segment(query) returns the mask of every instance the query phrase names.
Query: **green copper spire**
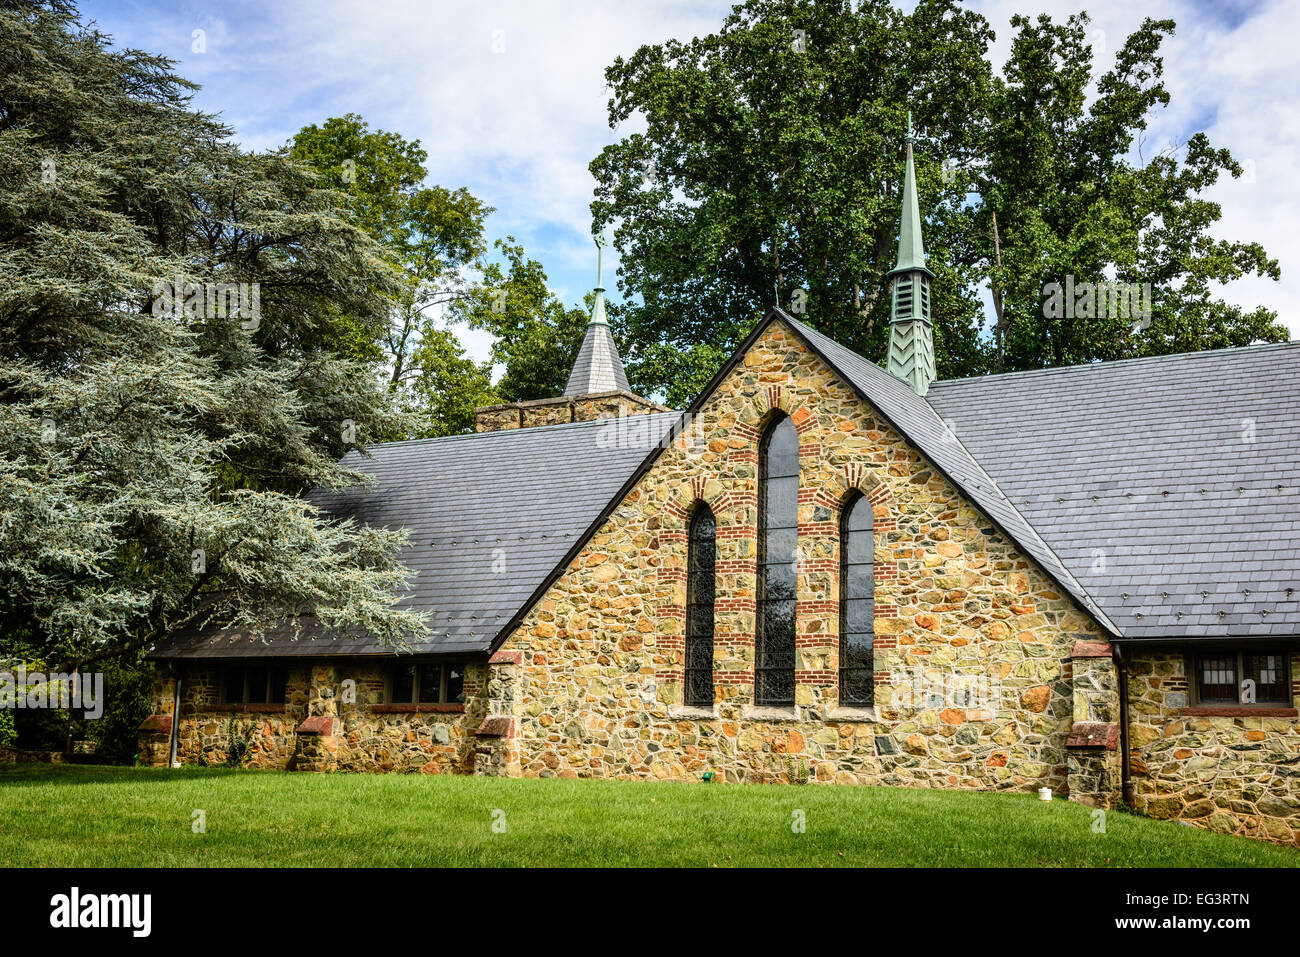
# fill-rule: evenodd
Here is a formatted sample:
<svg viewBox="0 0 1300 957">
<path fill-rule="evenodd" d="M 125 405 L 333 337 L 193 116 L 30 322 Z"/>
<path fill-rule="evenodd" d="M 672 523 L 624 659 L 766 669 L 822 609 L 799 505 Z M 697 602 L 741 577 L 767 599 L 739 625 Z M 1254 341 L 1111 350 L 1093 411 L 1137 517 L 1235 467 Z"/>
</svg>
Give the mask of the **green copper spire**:
<svg viewBox="0 0 1300 957">
<path fill-rule="evenodd" d="M 888 275 L 918 269 L 923 270 L 933 278 L 933 273 L 926 267 L 918 197 L 916 188 L 913 155 L 913 146 L 915 135 L 912 124 L 912 117 L 909 111 L 907 116 L 906 159 L 903 189 L 903 204 L 897 262 L 893 270 Z"/>
<path fill-rule="evenodd" d="M 926 267 L 913 158 L 914 135 L 910 110 L 907 123 L 905 169 L 899 246 L 897 264 L 886 276 L 891 280 L 891 332 L 887 358 L 887 371 L 908 384 L 918 396 L 925 396 L 930 383 L 936 378 L 931 323 L 930 282 L 934 274 Z"/>
<path fill-rule="evenodd" d="M 603 248 L 608 244 L 603 232 L 594 234 L 594 239 L 598 252 L 598 272 L 591 318 L 588 324 L 600 324 L 607 325 L 602 274 L 603 270 Z"/>
</svg>

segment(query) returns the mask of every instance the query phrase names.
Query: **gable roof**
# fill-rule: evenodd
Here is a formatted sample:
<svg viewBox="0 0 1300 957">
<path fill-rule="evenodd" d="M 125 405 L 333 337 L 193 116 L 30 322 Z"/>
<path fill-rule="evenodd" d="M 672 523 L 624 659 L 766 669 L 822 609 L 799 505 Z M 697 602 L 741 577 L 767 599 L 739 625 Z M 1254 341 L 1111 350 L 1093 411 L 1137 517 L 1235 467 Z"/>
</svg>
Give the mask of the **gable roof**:
<svg viewBox="0 0 1300 957">
<path fill-rule="evenodd" d="M 426 654 L 481 654 L 576 542 L 584 538 L 592 522 L 645 455 L 646 444 L 608 442 L 610 419 L 371 446 L 368 459 L 353 451 L 342 464 L 373 474 L 374 486 L 337 493 L 313 492 L 310 500 L 333 513 L 377 526 L 409 528 L 410 540 L 400 559 L 416 573 L 402 606 L 431 613 L 431 636 L 410 650 Z M 154 653 L 156 659 L 388 654 L 391 650 L 363 636 L 307 634 L 296 640 L 277 632 L 261 640 L 217 630 L 176 638 Z M 647 442 L 653 445 L 678 418 L 677 412 L 636 416 L 645 425 Z"/>
<path fill-rule="evenodd" d="M 1017 509 L 926 399 L 917 395 L 907 384 L 827 337 L 776 309 L 759 328 L 778 317 L 796 331 L 860 396 L 873 406 L 991 519 L 1011 541 L 1034 559 L 1067 593 L 1092 614 L 1104 628 L 1118 635 L 1117 628 L 1043 538 Z"/>
<path fill-rule="evenodd" d="M 927 398 L 1027 519 L 1128 638 L 1300 636 L 1300 341 L 1120 361 L 933 383 Z"/>
<path fill-rule="evenodd" d="M 368 460 L 352 452 L 344 463 L 374 474 L 374 487 L 311 496 L 322 507 L 375 525 L 409 527 L 412 541 L 401 557 L 418 574 L 403 604 L 432 613 L 432 636 L 414 652 L 463 655 L 488 653 L 502 644 L 771 323 L 782 321 L 939 469 L 1012 541 L 1113 635 L 1124 639 L 1300 635 L 1300 589 L 1300 548 L 1296 532 L 1300 500 L 1300 342 L 937 382 L 922 399 L 902 381 L 777 308 L 766 315 L 685 412 L 636 416 L 646 423 L 645 442 L 603 442 L 610 419 L 374 446 Z M 212 634 L 169 641 L 154 658 L 385 654 L 392 651 L 364 638 L 267 639 Z M 1254 420 L 1254 442 L 1240 441 L 1246 418 Z M 491 572 L 496 553 L 505 556 L 507 575 Z"/>
<path fill-rule="evenodd" d="M 902 382 L 775 307 L 767 313 L 702 390 L 694 402 L 679 416 L 592 523 L 589 529 L 494 639 L 490 651 L 500 646 L 521 622 L 531 606 L 563 573 L 588 538 L 602 525 L 624 498 L 737 365 L 762 333 L 775 321 L 784 321 L 838 374 L 876 408 L 980 506 L 1017 544 L 1042 564 L 1051 577 L 1098 619 L 1103 627 L 1118 635 L 1117 629 L 1041 539 L 946 428 L 933 409 Z"/>
</svg>

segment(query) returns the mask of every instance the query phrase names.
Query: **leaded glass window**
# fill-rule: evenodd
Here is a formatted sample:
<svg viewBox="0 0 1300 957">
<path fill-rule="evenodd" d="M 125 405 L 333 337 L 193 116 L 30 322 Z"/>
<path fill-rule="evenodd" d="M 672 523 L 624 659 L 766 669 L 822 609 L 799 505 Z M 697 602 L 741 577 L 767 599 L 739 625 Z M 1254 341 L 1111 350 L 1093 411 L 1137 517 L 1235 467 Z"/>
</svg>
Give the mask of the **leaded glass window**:
<svg viewBox="0 0 1300 957">
<path fill-rule="evenodd" d="M 870 707 L 873 701 L 874 582 L 873 577 L 873 517 L 871 503 L 858 493 L 846 505 L 841 516 L 840 645 L 839 704 L 846 707 Z"/>
<path fill-rule="evenodd" d="M 759 494 L 757 625 L 755 675 L 755 704 L 769 706 L 793 706 L 795 695 L 795 644 L 798 488 L 798 438 L 792 420 L 782 415 L 767 431 L 761 448 Z"/>
<path fill-rule="evenodd" d="M 716 521 L 706 504 L 698 503 L 689 528 L 687 580 L 685 687 L 684 703 L 693 706 L 712 706 L 714 702 L 713 671 Z"/>
</svg>

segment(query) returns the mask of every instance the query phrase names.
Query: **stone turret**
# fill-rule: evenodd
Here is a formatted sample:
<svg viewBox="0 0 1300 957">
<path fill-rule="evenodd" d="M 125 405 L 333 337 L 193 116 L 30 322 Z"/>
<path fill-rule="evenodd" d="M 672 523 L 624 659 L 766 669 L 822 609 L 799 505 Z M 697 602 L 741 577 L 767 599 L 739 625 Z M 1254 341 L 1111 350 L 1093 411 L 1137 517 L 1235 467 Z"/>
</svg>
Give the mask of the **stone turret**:
<svg viewBox="0 0 1300 957">
<path fill-rule="evenodd" d="M 606 316 L 603 281 L 603 251 L 606 241 L 601 234 L 595 238 L 598 251 L 597 283 L 590 321 L 565 389 L 561 397 L 487 406 L 476 410 L 476 427 L 479 432 L 496 431 L 667 411 L 664 407 L 632 392 Z"/>
</svg>

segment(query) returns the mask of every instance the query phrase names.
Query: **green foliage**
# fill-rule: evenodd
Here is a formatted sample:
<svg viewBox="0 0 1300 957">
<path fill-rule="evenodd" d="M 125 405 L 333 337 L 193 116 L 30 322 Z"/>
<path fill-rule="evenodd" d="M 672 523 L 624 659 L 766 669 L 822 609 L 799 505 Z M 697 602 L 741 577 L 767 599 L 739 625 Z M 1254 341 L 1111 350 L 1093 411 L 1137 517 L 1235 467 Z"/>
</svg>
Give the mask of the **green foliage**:
<svg viewBox="0 0 1300 957">
<path fill-rule="evenodd" d="M 506 371 L 495 387 L 501 401 L 514 402 L 562 395 L 582 341 L 590 314 L 582 310 L 566 308 L 550 291 L 542 264 L 526 257 L 522 246 L 509 237 L 494 244 L 505 260 L 505 267 L 494 261 L 484 268 L 482 285 L 453 306 L 453 315 L 473 328 L 487 330 L 495 337 L 491 361 L 504 365 Z M 618 315 L 612 310 L 609 317 L 613 329 Z"/>
<path fill-rule="evenodd" d="M 864 356 L 884 356 L 888 314 L 885 274 L 893 266 L 898 230 L 906 110 L 912 109 L 920 135 L 915 154 L 929 264 L 938 276 L 933 287 L 936 360 L 942 378 L 1287 338 L 1268 310 L 1243 311 L 1214 298 L 1210 287 L 1250 273 L 1278 277 L 1277 265 L 1257 244 L 1220 242 L 1208 236 L 1221 211 L 1198 195 L 1224 172 L 1239 175 L 1237 162 L 1198 134 L 1176 155 L 1142 158 L 1140 136 L 1154 110 L 1168 103 L 1158 50 L 1173 23 L 1148 20 L 1122 45 L 1113 69 L 1096 76 L 1081 14 L 1062 23 L 1013 17 L 1014 43 L 1001 80 L 987 58 L 994 32 L 984 18 L 948 0 L 921 0 L 909 15 L 880 0 L 856 3 L 803 0 L 746 0 L 710 36 L 643 47 L 608 67 L 610 124 L 643 117 L 646 132 L 630 134 L 604 149 L 590 166 L 598 182 L 593 212 L 597 228 L 613 223 L 629 305 L 624 326 L 633 381 L 679 405 L 693 395 L 770 305 L 792 308 L 796 289 L 807 291 L 806 321 Z M 1127 320 L 1096 322 L 1043 318 L 1043 285 L 1068 275 L 1083 283 L 1107 278 L 1153 284 L 1152 329 L 1134 334 Z M 991 286 L 998 320 L 985 330 L 979 295 Z M 1086 108 L 1084 92 L 1095 78 L 1099 96 Z"/>
<path fill-rule="evenodd" d="M 233 768 L 241 767 L 246 756 L 251 746 L 256 727 L 253 721 L 237 721 L 233 713 L 227 723 L 228 746 L 226 752 L 226 765 Z"/>
<path fill-rule="evenodd" d="M 0 747 L 12 746 L 16 743 L 17 735 L 14 725 L 14 712 L 3 708 L 0 712 Z"/>
<path fill-rule="evenodd" d="M 95 758 L 97 762 L 126 764 L 131 762 L 138 749 L 138 729 L 141 722 L 151 713 L 154 667 L 152 663 L 143 660 L 143 654 L 124 659 L 100 662 L 93 667 L 104 674 L 104 710 L 100 718 L 82 722 L 83 734 L 95 743 Z"/>
<path fill-rule="evenodd" d="M 427 154 L 417 141 L 409 141 L 394 133 L 372 129 L 359 115 L 350 114 L 303 128 L 293 139 L 290 152 L 316 170 L 322 183 L 345 195 L 355 221 L 381 245 L 386 259 L 402 276 L 402 289 L 388 316 L 383 336 L 377 345 L 386 365 L 386 378 L 397 405 L 408 414 L 400 428 L 389 431 L 384 438 L 427 437 L 474 431 L 473 407 L 497 401 L 490 382 L 490 366 L 481 366 L 466 358 L 454 335 L 437 324 L 444 310 L 471 294 L 465 276 L 478 267 L 484 250 L 483 221 L 492 211 L 463 188 L 425 187 Z"/>
<path fill-rule="evenodd" d="M 474 432 L 476 424 L 475 409 L 501 401 L 490 380 L 490 363 L 479 364 L 467 357 L 454 334 L 446 329 L 428 328 L 422 334 L 412 356 L 411 367 L 414 371 L 403 394 L 408 398 L 410 412 L 421 423 L 409 432 L 411 438 L 423 438 Z"/>
<path fill-rule="evenodd" d="M 797 760 L 787 755 L 787 769 L 788 779 L 790 783 L 798 785 L 806 785 L 809 781 L 809 772 L 806 762 L 802 759 Z"/>
<path fill-rule="evenodd" d="M 1279 268 L 1259 244 L 1215 240 L 1207 232 L 1220 217 L 1220 207 L 1199 197 L 1224 171 L 1236 178 L 1243 171 L 1227 150 L 1212 148 L 1204 133 L 1194 134 L 1185 144 L 1144 159 L 1143 132 L 1152 113 L 1171 101 L 1162 81 L 1161 41 L 1175 30 L 1173 20 L 1146 20 L 1120 47 L 1112 70 L 1095 77 L 1085 13 L 1059 24 L 1046 17 L 1013 16 L 1014 41 L 1003 79 L 995 79 L 981 122 L 987 131 L 969 184 L 980 200 L 961 223 L 971 244 L 971 265 L 988 277 L 996 315 L 992 346 L 994 369 L 1010 370 L 1286 340 L 1289 334 L 1266 309 L 1249 312 L 1213 298 L 1211 286 L 1250 274 L 1280 278 Z M 1045 318 L 1042 287 L 1069 275 L 1078 283 L 1115 280 L 1152 286 L 1152 317 L 1148 331 L 1122 316 Z M 1086 91 L 1095 78 L 1098 96 L 1085 110 Z M 1138 164 L 1128 158 L 1136 149 Z"/>
<path fill-rule="evenodd" d="M 406 285 L 369 234 L 353 223 L 343 195 L 316 185 L 314 173 L 285 153 L 245 153 L 230 142 L 228 128 L 189 107 L 190 84 L 173 73 L 169 61 L 137 51 L 110 52 L 108 38 L 82 26 L 64 5 L 22 4 L 0 8 L 0 511 L 0 633 L 52 662 L 119 657 L 185 627 L 211 621 L 259 633 L 310 610 L 326 628 L 359 628 L 394 643 L 425 628 L 420 617 L 392 606 L 408 575 L 396 559 L 404 534 L 327 520 L 299 496 L 311 486 L 346 487 L 362 477 L 338 464 L 342 454 L 398 426 L 369 354 Z M 199 317 L 163 311 L 162 284 L 179 275 L 188 283 L 258 283 L 261 310 L 255 321 L 221 307 Z"/>
</svg>

